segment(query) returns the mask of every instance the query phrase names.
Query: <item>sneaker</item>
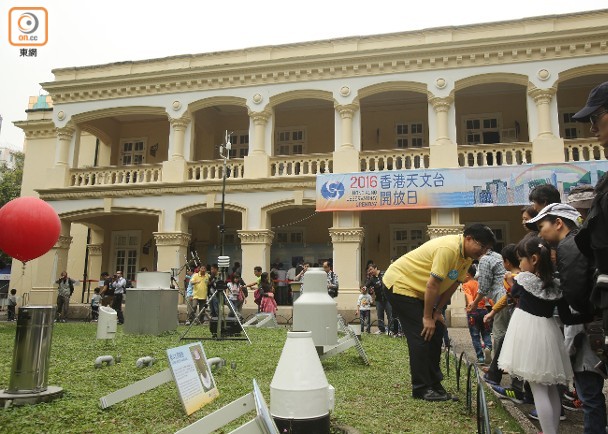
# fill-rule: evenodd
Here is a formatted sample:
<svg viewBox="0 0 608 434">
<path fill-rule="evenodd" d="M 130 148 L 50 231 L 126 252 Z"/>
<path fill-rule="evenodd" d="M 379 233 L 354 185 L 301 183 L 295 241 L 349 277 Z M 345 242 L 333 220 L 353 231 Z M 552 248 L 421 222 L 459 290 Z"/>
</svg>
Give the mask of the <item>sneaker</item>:
<svg viewBox="0 0 608 434">
<path fill-rule="evenodd" d="M 186 321 L 185 324 L 187 326 L 188 326 L 192 323 L 190 321 Z"/>
<path fill-rule="evenodd" d="M 562 407 L 567 410 L 572 411 L 582 411 L 583 404 L 582 403 L 579 399 L 575 399 L 571 401 L 567 399 L 563 399 L 562 402 Z"/>
<path fill-rule="evenodd" d="M 487 347 L 483 350 L 484 354 L 484 362 L 487 366 L 488 365 L 492 362 L 491 348 L 487 348 Z"/>
<path fill-rule="evenodd" d="M 480 357 L 477 359 L 477 363 L 479 364 L 483 364 L 485 363 L 485 359 L 484 357 Z"/>
<path fill-rule="evenodd" d="M 534 407 L 534 409 L 532 409 L 528 415 L 531 418 L 535 420 L 539 420 L 537 411 Z M 566 417 L 563 408 L 562 408 L 560 416 L 560 421 L 565 421 L 566 419 Z"/>
<path fill-rule="evenodd" d="M 384 333 L 384 332 L 380 330 L 376 330 L 378 331 L 374 332 L 374 334 L 379 335 L 385 334 Z"/>
<path fill-rule="evenodd" d="M 499 386 L 491 385 L 492 389 L 498 394 L 501 399 L 509 399 L 513 402 L 517 404 L 523 404 L 525 396 L 522 392 L 509 388 L 504 388 Z"/>
<path fill-rule="evenodd" d="M 577 399 L 578 399 L 578 397 L 576 393 L 576 390 L 571 391 L 573 392 L 568 391 L 564 392 L 563 396 L 566 400 L 573 401 Z"/>
</svg>

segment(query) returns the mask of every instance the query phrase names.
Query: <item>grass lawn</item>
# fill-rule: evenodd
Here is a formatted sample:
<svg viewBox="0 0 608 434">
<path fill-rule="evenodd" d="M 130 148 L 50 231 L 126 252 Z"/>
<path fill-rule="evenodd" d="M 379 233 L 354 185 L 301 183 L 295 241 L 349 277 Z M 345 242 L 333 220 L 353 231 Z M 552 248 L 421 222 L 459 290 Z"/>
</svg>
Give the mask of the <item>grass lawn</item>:
<svg viewBox="0 0 608 434">
<path fill-rule="evenodd" d="M 174 384 L 167 384 L 102 411 L 98 405 L 100 397 L 168 368 L 165 349 L 191 342 L 178 340 L 185 327 L 179 327 L 177 332 L 159 336 L 125 335 L 119 327 L 115 345 L 95 340 L 96 324 L 82 323 L 55 324 L 48 384 L 63 387 L 64 397 L 53 402 L 0 410 L 0 433 L 173 433 L 252 390 L 252 378 L 256 379 L 269 405 L 269 386 L 286 337 L 286 329 L 247 329 L 253 344 L 242 341 L 202 341 L 208 357 L 223 357 L 228 365 L 213 372 L 220 392 L 219 398 L 189 417 L 185 415 Z M 354 348 L 323 362 L 328 381 L 336 388 L 336 407 L 331 416 L 332 426 L 346 425 L 365 433 L 476 433 L 475 417 L 466 411 L 464 392 L 466 373 L 463 369 L 459 402 L 429 403 L 411 398 L 407 347 L 404 339 L 365 335 L 362 342 L 371 362 L 371 366 L 364 365 Z M 0 330 L 0 389 L 8 388 L 15 334 L 15 323 L 2 323 Z M 522 432 L 514 420 L 495 403 L 490 407 L 492 428 L 501 427 L 504 432 Z M 93 368 L 97 356 L 119 354 L 122 360 L 119 364 L 99 369 Z M 158 359 L 154 366 L 140 369 L 135 367 L 135 360 L 147 354 Z M 452 372 L 445 382 L 446 390 L 455 391 L 456 385 L 452 362 Z M 188 336 L 208 336 L 208 327 L 192 328 Z M 226 428 L 227 433 L 254 416 L 252 412 Z M 236 369 L 231 369 L 231 362 L 236 362 Z"/>
</svg>

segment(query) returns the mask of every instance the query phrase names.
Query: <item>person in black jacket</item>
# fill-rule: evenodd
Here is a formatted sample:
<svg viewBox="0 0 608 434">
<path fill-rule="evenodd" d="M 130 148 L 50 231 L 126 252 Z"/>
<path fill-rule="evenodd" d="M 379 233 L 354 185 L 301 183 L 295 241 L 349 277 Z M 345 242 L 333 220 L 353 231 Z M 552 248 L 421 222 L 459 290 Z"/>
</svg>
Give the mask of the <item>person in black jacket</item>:
<svg viewBox="0 0 608 434">
<path fill-rule="evenodd" d="M 597 270 L 597 276 L 592 294 L 592 300 L 603 312 L 603 327 L 605 335 L 608 335 L 608 173 L 605 173 L 595 186 L 595 196 L 588 214 L 580 230 L 575 237 L 576 244 L 582 253 L 592 260 Z M 590 92 L 586 105 L 571 117 L 577 121 L 591 123 L 590 132 L 604 148 L 604 153 L 608 148 L 608 81 L 597 86 Z"/>
<path fill-rule="evenodd" d="M 384 291 L 384 286 L 382 282 L 383 272 L 379 270 L 378 266 L 372 263 L 368 267 L 367 273 L 368 277 L 364 286 L 366 287 L 369 294 L 375 296 L 375 300 L 378 322 L 378 330 L 375 334 L 382 334 L 390 332 L 393 320 L 391 303 L 388 300 Z M 385 325 L 384 318 L 386 312 L 386 317 L 388 326 Z"/>
<path fill-rule="evenodd" d="M 569 305 L 579 313 L 593 313 L 593 307 L 590 301 L 590 296 L 595 268 L 576 246 L 575 238 L 580 222 L 580 213 L 572 205 L 554 203 L 544 208 L 537 217 L 527 223 L 533 229 L 537 228 L 541 237 L 549 243 L 557 247 L 557 265 L 562 293 Z M 573 362 L 574 380 L 577 396 L 581 400 L 584 413 L 584 434 L 605 433 L 607 419 L 605 398 L 602 391 L 604 383 L 605 374 L 594 367 L 601 361 L 592 349 L 586 327 L 581 325 L 565 326 L 566 346 Z"/>
</svg>

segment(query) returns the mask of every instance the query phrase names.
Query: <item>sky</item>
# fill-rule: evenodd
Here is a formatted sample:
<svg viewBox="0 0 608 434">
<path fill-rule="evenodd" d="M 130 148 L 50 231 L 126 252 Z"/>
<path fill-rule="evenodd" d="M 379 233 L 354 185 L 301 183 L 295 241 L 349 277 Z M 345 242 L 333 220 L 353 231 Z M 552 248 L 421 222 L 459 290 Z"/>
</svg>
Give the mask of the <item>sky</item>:
<svg viewBox="0 0 608 434">
<path fill-rule="evenodd" d="M 607 8 L 606 0 L 513 0 L 506 2 L 490 2 L 486 0 L 432 1 L 381 0 L 352 2 L 325 0 L 283 1 L 271 0 L 260 1 L 242 0 L 213 1 L 207 0 L 174 0 L 169 3 L 138 0 L 107 0 L 95 2 L 90 0 L 3 0 L 0 5 L 0 114 L 3 119 L 0 134 L 0 146 L 22 149 L 24 133 L 11 123 L 26 119 L 28 97 L 45 93 L 40 83 L 54 80 L 52 69 L 156 58 L 185 54 L 204 53 L 260 46 L 426 29 L 436 27 L 483 23 Z M 21 57 L 20 48 L 9 43 L 9 11 L 15 7 L 44 7 L 48 13 L 48 43 L 37 48 L 37 57 Z"/>
</svg>

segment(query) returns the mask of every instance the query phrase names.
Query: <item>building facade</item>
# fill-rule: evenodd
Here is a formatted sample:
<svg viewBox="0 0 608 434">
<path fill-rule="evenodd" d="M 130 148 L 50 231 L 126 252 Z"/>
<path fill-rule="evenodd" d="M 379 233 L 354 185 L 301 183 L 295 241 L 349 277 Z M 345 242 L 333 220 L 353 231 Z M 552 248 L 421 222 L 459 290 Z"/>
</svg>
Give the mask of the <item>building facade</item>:
<svg viewBox="0 0 608 434">
<path fill-rule="evenodd" d="M 227 161 L 225 253 L 241 264 L 245 281 L 253 281 L 253 267 L 282 262 L 287 269 L 296 258 L 316 262 L 331 258 L 340 279 L 339 305 L 353 307 L 368 259 L 385 269 L 390 258 L 413 249 L 430 237 L 460 232 L 464 224 L 482 220 L 495 229 L 501 243 L 517 242 L 523 235 L 519 206 L 414 209 L 410 210 L 315 212 L 317 174 L 444 168 L 473 170 L 489 167 L 606 160 L 601 147 L 589 133 L 589 126 L 572 122 L 571 115 L 584 103 L 590 89 L 608 79 L 608 10 L 504 22 L 254 48 L 232 51 L 54 70 L 55 80 L 42 85 L 52 99 L 52 110 L 30 110 L 26 120 L 15 123 L 25 131 L 27 144 L 22 195 L 38 195 L 53 206 L 62 220 L 62 236 L 48 254 L 13 272 L 11 285 L 29 293 L 29 302 L 51 302 L 56 278 L 64 268 L 74 277 L 96 279 L 103 270 L 123 269 L 131 279 L 141 267 L 166 271 L 182 267 L 189 252 L 196 251 L 203 263 L 217 262 L 224 168 L 219 150 L 229 132 L 232 157 Z"/>
</svg>

